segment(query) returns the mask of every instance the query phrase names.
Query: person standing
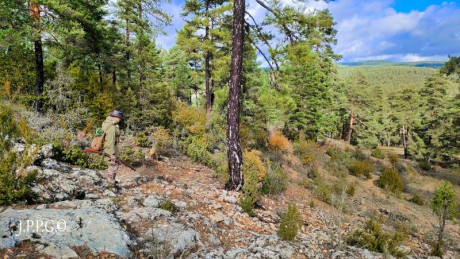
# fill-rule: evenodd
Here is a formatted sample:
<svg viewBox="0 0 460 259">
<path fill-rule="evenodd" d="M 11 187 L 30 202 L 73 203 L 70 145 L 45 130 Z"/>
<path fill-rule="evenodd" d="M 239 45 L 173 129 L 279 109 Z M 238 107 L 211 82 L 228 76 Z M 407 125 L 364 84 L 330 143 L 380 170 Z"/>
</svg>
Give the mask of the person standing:
<svg viewBox="0 0 460 259">
<path fill-rule="evenodd" d="M 119 126 L 120 121 L 123 119 L 123 113 L 119 110 L 115 110 L 109 114 L 109 115 L 102 124 L 102 130 L 104 131 L 105 135 L 103 148 L 103 152 L 107 154 L 107 158 L 108 166 L 108 180 L 109 187 L 116 187 L 117 181 L 115 180 L 118 169 L 119 163 L 119 149 L 118 147 L 120 131 Z"/>
</svg>

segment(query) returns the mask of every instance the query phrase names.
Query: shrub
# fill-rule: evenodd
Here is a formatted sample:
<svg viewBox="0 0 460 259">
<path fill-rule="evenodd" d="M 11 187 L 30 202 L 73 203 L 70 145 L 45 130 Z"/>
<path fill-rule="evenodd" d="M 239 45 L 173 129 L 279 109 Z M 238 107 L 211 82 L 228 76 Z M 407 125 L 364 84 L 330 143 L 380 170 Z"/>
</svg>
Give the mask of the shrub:
<svg viewBox="0 0 460 259">
<path fill-rule="evenodd" d="M 383 159 L 385 158 L 385 154 L 380 150 L 382 149 L 377 148 L 373 150 L 371 154 L 371 156 L 379 159 Z"/>
<path fill-rule="evenodd" d="M 363 175 L 367 178 L 370 179 L 373 172 L 375 170 L 374 167 L 373 163 L 369 160 L 365 160 L 361 161 L 353 161 L 348 168 L 350 173 L 355 176 L 359 176 Z"/>
<path fill-rule="evenodd" d="M 311 201 L 310 201 L 309 205 L 311 208 L 315 208 L 316 206 L 315 202 L 313 200 Z"/>
<path fill-rule="evenodd" d="M 378 186 L 384 189 L 388 189 L 393 192 L 398 194 L 402 192 L 403 186 L 402 181 L 399 175 L 395 169 L 388 168 L 383 171 L 383 172 L 379 179 L 378 178 L 377 184 Z"/>
<path fill-rule="evenodd" d="M 272 134 L 269 139 L 269 145 L 273 150 L 278 151 L 285 151 L 289 149 L 289 140 L 283 135 L 281 131 L 278 130 L 273 133 Z"/>
<path fill-rule="evenodd" d="M 326 184 L 322 183 L 319 183 L 314 190 L 314 194 L 321 200 L 327 203 L 327 204 L 331 204 L 332 202 L 332 196 L 331 187 Z"/>
<path fill-rule="evenodd" d="M 398 155 L 394 153 L 390 153 L 389 155 L 388 153 L 388 158 L 391 164 L 394 165 L 399 161 L 399 159 Z"/>
<path fill-rule="evenodd" d="M 287 188 L 289 183 L 289 179 L 287 175 L 283 170 L 278 164 L 272 165 L 269 163 L 267 170 L 267 174 L 263 181 L 262 192 L 264 194 L 268 194 L 275 195 L 283 193 Z"/>
<path fill-rule="evenodd" d="M 382 222 L 372 218 L 366 222 L 364 229 L 355 230 L 355 232 L 347 238 L 347 243 L 351 245 L 358 245 L 371 251 L 382 253 L 389 253 L 396 257 L 403 257 L 406 255 L 398 249 L 399 244 L 405 239 L 406 235 L 400 228 L 392 234 L 384 232 L 381 226 Z"/>
<path fill-rule="evenodd" d="M 304 164 L 309 164 L 316 160 L 319 155 L 320 155 L 316 141 L 312 140 L 307 140 L 304 133 L 300 131 L 298 140 L 294 143 L 294 147 L 296 155 L 297 155 Z"/>
<path fill-rule="evenodd" d="M 409 201 L 418 205 L 423 205 L 424 203 L 423 199 L 417 194 L 414 194 L 412 198 L 410 199 L 409 200 Z"/>
<path fill-rule="evenodd" d="M 443 250 L 442 249 L 442 243 L 439 242 L 435 242 L 430 252 L 431 255 L 434 256 L 440 257 L 442 258 L 444 254 Z"/>
<path fill-rule="evenodd" d="M 151 142 L 148 137 L 144 131 L 142 131 L 138 133 L 136 137 L 136 144 L 140 147 L 150 147 L 152 143 Z"/>
<path fill-rule="evenodd" d="M 134 157 L 133 157 L 135 152 L 131 147 L 127 146 L 126 146 L 121 150 L 120 158 L 124 161 L 129 164 L 132 164 L 134 161 Z"/>
<path fill-rule="evenodd" d="M 330 157 L 331 155 L 331 159 L 335 158 L 340 151 L 338 149 L 334 148 L 328 148 L 326 152 L 326 155 L 327 153 Z"/>
<path fill-rule="evenodd" d="M 91 154 L 93 155 L 89 155 L 89 167 L 90 169 L 99 170 L 104 170 L 108 168 L 108 165 L 104 158 L 104 156 L 95 154 Z"/>
<path fill-rule="evenodd" d="M 352 157 L 356 159 L 356 160 L 363 161 L 369 158 L 368 155 L 363 152 L 360 148 L 356 148 L 354 152 L 352 153 Z"/>
<path fill-rule="evenodd" d="M 208 142 L 205 136 L 189 136 L 186 142 L 186 154 L 193 160 L 191 161 L 202 163 L 209 166 L 213 166 L 214 162 L 213 156 L 212 155 L 208 150 Z"/>
<path fill-rule="evenodd" d="M 153 137 L 154 150 L 157 155 L 161 155 L 165 154 L 166 150 L 170 144 L 171 140 L 170 139 L 169 131 L 163 127 L 157 127 L 152 135 Z"/>
<path fill-rule="evenodd" d="M 355 184 L 353 183 L 351 183 L 348 187 L 346 191 L 346 193 L 350 196 L 354 196 L 355 194 Z"/>
<path fill-rule="evenodd" d="M 9 205 L 16 201 L 25 199 L 29 197 L 31 193 L 30 190 L 30 184 L 36 180 L 37 171 L 34 171 L 24 175 L 17 174 L 17 172 L 29 165 L 29 164 L 23 162 L 30 160 L 23 157 L 18 157 L 14 152 L 9 152 L 6 157 L 0 160 L 0 206 L 5 205 Z M 24 156 L 26 156 L 27 152 L 24 152 Z"/>
<path fill-rule="evenodd" d="M 418 162 L 418 164 L 421 169 L 426 171 L 431 170 L 431 164 L 426 160 L 422 160 Z"/>
<path fill-rule="evenodd" d="M 242 194 L 240 200 L 240 204 L 241 208 L 251 216 L 255 216 L 255 213 L 253 211 L 254 206 L 261 196 L 259 188 L 259 174 L 258 167 L 253 165 L 254 166 L 244 165 L 248 163 L 243 164 L 244 184 L 242 190 Z"/>
<path fill-rule="evenodd" d="M 297 234 L 299 227 L 300 229 L 301 223 L 300 218 L 300 214 L 295 203 L 290 203 L 288 207 L 287 211 L 282 215 L 279 229 L 278 234 L 282 239 L 287 240 L 293 240 Z"/>
<path fill-rule="evenodd" d="M 250 150 L 252 151 L 245 150 L 243 153 L 243 157 L 244 161 L 242 169 L 245 176 L 249 174 L 255 174 L 257 177 L 258 181 L 262 181 L 265 177 L 267 171 L 265 166 L 260 157 L 261 156 L 261 152 L 257 150 Z"/>
<path fill-rule="evenodd" d="M 76 145 L 72 145 L 70 148 L 63 151 L 63 155 L 64 155 L 63 159 L 64 161 L 74 165 L 77 165 L 86 168 L 90 167 L 88 162 L 89 158 L 88 154 L 83 151 L 80 147 Z"/>
</svg>

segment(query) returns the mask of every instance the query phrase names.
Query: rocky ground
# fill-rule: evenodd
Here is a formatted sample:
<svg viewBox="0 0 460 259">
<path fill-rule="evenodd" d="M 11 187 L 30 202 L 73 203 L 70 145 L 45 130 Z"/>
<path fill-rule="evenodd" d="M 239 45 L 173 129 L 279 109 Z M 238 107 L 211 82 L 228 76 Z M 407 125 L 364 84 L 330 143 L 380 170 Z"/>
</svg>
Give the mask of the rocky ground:
<svg viewBox="0 0 460 259">
<path fill-rule="evenodd" d="M 192 163 L 186 157 L 163 158 L 148 167 L 140 167 L 137 172 L 121 167 L 118 177 L 121 186 L 119 190 L 108 189 L 104 171 L 100 172 L 71 166 L 52 159 L 52 148 L 44 145 L 38 155 L 36 165 L 27 170 L 38 170 L 40 179 L 32 189 L 36 196 L 31 205 L 23 204 L 0 208 L 0 257 L 5 258 L 203 258 L 383 258 L 383 255 L 347 245 L 343 241 L 347 234 L 363 224 L 371 213 L 396 220 L 409 221 L 415 226 L 408 241 L 400 248 L 410 252 L 409 258 L 426 258 L 430 248 L 425 238 L 430 232 L 436 219 L 428 210 L 422 212 L 413 204 L 393 198 L 388 198 L 373 187 L 370 181 L 359 181 L 357 194 L 349 202 L 351 210 L 344 214 L 318 200 L 305 188 L 292 183 L 284 195 L 277 197 L 263 197 L 256 211 L 257 217 L 249 217 L 238 205 L 239 193 L 225 191 L 222 184 L 216 179 L 213 171 L 203 166 Z M 277 235 L 281 214 L 289 202 L 296 202 L 301 213 L 303 225 L 296 239 L 291 242 L 281 240 Z M 451 244 L 445 258 L 460 258 L 459 225 L 449 225 L 448 231 Z M 16 145 L 17 152 L 23 152 L 21 146 Z M 312 200 L 316 203 L 315 208 L 309 205 Z"/>
</svg>

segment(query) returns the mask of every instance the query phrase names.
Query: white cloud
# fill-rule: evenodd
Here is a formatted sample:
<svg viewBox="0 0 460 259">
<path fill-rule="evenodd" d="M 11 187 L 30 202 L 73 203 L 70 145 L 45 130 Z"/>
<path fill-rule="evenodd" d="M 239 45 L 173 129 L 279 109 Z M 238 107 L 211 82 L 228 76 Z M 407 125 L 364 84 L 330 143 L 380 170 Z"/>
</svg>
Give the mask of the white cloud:
<svg viewBox="0 0 460 259">
<path fill-rule="evenodd" d="M 305 6 L 307 11 L 311 11 L 315 8 L 320 9 L 329 8 L 336 22 L 338 44 L 334 47 L 334 51 L 343 56 L 344 62 L 376 59 L 398 61 L 417 61 L 446 60 L 448 55 L 460 55 L 460 7 L 452 2 L 445 2 L 440 5 L 432 5 L 421 11 L 414 10 L 408 13 L 398 12 L 392 7 L 394 0 L 338 0 L 327 4 L 321 1 L 309 1 Z M 183 6 L 177 3 L 165 4 L 165 10 L 174 16 L 173 21 L 173 26 L 166 28 L 168 35 L 158 37 L 157 42 L 168 49 L 174 45 L 176 33 L 184 24 L 184 19 L 180 15 Z M 266 10 L 253 0 L 247 0 L 247 11 L 255 18 L 258 23 L 262 22 L 266 15 Z M 281 0 L 285 4 L 300 4 L 295 0 Z M 269 29 L 276 35 L 281 35 L 274 27 Z M 258 60 L 265 64 L 264 59 L 259 56 Z"/>
</svg>

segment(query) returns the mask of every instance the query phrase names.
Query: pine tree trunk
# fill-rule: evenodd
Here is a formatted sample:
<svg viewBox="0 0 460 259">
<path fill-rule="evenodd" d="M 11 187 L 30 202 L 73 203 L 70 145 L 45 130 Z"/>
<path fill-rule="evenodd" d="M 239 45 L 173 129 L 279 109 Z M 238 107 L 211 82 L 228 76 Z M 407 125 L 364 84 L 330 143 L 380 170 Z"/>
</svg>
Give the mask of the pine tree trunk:
<svg viewBox="0 0 460 259">
<path fill-rule="evenodd" d="M 402 139 L 404 151 L 404 158 L 407 159 L 408 155 L 407 139 L 406 134 L 406 130 L 404 124 L 402 127 Z"/>
<path fill-rule="evenodd" d="M 340 129 L 341 127 L 339 134 L 339 140 L 342 140 L 343 136 L 344 127 L 344 123 L 342 123 Z"/>
<path fill-rule="evenodd" d="M 352 109 L 351 111 L 349 125 L 347 141 L 348 145 L 349 144 L 351 143 L 351 139 L 353 130 L 354 118 L 354 110 Z"/>
<path fill-rule="evenodd" d="M 231 68 L 229 88 L 229 95 L 227 121 L 227 145 L 228 167 L 230 178 L 225 187 L 228 190 L 239 190 L 242 188 L 244 181 L 242 171 L 242 153 L 239 135 L 239 114 L 241 89 L 240 90 L 243 79 L 242 70 L 244 30 L 245 0 L 234 0 L 233 21 L 232 55 L 231 64 Z"/>
<path fill-rule="evenodd" d="M 206 52 L 205 61 L 205 94 L 206 104 L 207 122 L 209 122 L 211 111 L 211 94 L 210 90 L 211 72 L 210 65 L 211 53 L 208 49 Z M 206 41 L 205 42 L 209 39 L 210 35 L 210 31 L 209 24 L 206 24 L 205 33 L 205 37 Z M 210 0 L 206 0 L 206 17 L 209 21 L 209 14 L 208 9 L 209 11 Z"/>
<path fill-rule="evenodd" d="M 43 110 L 43 101 L 42 97 L 44 86 L 44 73 L 43 52 L 40 28 L 40 8 L 38 3 L 33 2 L 29 4 L 29 14 L 33 17 L 34 25 L 34 46 L 35 56 L 36 72 L 35 93 L 36 99 L 34 105 L 36 111 L 42 114 Z"/>
</svg>

